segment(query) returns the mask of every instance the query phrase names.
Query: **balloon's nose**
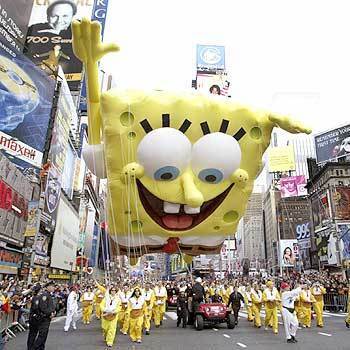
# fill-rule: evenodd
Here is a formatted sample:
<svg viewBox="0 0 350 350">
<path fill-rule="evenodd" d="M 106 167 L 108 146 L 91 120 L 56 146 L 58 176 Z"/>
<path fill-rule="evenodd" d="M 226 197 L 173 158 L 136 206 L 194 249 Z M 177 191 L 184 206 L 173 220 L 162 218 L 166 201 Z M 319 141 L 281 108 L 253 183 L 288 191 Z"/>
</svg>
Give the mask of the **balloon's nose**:
<svg viewBox="0 0 350 350">
<path fill-rule="evenodd" d="M 203 204 L 204 200 L 203 194 L 199 191 L 194 182 L 192 173 L 188 171 L 183 174 L 181 178 L 185 201 L 186 204 L 192 207 L 199 207 Z"/>
</svg>

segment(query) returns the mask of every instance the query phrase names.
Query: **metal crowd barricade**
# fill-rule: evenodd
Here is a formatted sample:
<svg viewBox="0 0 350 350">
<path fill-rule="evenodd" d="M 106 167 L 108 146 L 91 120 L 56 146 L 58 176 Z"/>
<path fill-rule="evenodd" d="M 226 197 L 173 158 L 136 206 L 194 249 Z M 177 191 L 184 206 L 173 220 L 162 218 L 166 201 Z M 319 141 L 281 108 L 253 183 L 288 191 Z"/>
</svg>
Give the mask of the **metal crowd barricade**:
<svg viewBox="0 0 350 350">
<path fill-rule="evenodd" d="M 16 332 L 22 332 L 26 330 L 18 321 L 19 310 L 12 310 L 8 313 L 2 312 L 0 314 L 1 319 L 0 322 L 1 333 L 11 339 L 16 337 Z"/>
<path fill-rule="evenodd" d="M 324 308 L 329 311 L 338 312 L 342 311 L 343 312 L 347 312 L 348 299 L 348 295 L 346 294 L 330 293 L 326 293 L 324 296 Z"/>
</svg>

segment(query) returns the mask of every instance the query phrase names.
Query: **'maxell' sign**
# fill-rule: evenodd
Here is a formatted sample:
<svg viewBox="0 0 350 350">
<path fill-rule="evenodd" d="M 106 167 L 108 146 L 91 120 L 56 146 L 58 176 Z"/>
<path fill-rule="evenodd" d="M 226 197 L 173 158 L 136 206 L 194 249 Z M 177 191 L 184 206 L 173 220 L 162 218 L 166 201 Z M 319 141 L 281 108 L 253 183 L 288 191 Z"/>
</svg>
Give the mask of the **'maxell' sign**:
<svg viewBox="0 0 350 350">
<path fill-rule="evenodd" d="M 28 201 L 31 200 L 33 188 L 31 184 L 26 178 L 4 155 L 0 153 L 0 239 L 16 245 L 23 246 L 24 238 L 24 234 L 26 229 L 28 217 Z"/>
</svg>

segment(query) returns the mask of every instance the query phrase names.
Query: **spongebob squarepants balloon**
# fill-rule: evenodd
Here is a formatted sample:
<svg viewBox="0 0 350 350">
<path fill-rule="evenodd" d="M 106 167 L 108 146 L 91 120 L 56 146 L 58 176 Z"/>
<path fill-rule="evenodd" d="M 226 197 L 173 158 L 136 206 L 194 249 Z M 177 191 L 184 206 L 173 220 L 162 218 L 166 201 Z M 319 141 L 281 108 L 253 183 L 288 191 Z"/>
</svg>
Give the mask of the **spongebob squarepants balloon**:
<svg viewBox="0 0 350 350">
<path fill-rule="evenodd" d="M 136 257 L 145 253 L 160 252 L 181 252 L 190 256 L 219 252 L 225 237 L 235 232 L 238 222 L 243 215 L 256 178 L 262 167 L 262 156 L 269 144 L 272 130 L 276 126 L 293 133 L 311 132 L 299 123 L 288 118 L 240 106 L 228 100 L 191 93 L 182 94 L 159 91 L 146 92 L 140 91 L 109 91 L 99 94 L 97 61 L 108 52 L 118 51 L 118 46 L 102 44 L 100 38 L 100 27 L 97 23 L 84 20 L 73 24 L 74 52 L 83 61 L 87 73 L 89 113 L 89 145 L 84 151 L 84 157 L 89 167 L 97 176 L 108 179 L 108 224 L 109 232 L 118 244 L 121 253 Z"/>
</svg>

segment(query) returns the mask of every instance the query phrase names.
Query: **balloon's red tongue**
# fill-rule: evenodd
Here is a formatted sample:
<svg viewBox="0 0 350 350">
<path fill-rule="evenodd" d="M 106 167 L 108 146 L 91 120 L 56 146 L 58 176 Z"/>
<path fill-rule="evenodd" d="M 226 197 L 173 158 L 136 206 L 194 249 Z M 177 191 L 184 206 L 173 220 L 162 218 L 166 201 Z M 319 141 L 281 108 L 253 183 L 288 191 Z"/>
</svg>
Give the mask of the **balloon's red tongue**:
<svg viewBox="0 0 350 350">
<path fill-rule="evenodd" d="M 164 225 L 171 229 L 185 229 L 191 226 L 193 222 L 193 218 L 189 215 L 166 215 L 162 217 L 162 221 Z"/>
</svg>

